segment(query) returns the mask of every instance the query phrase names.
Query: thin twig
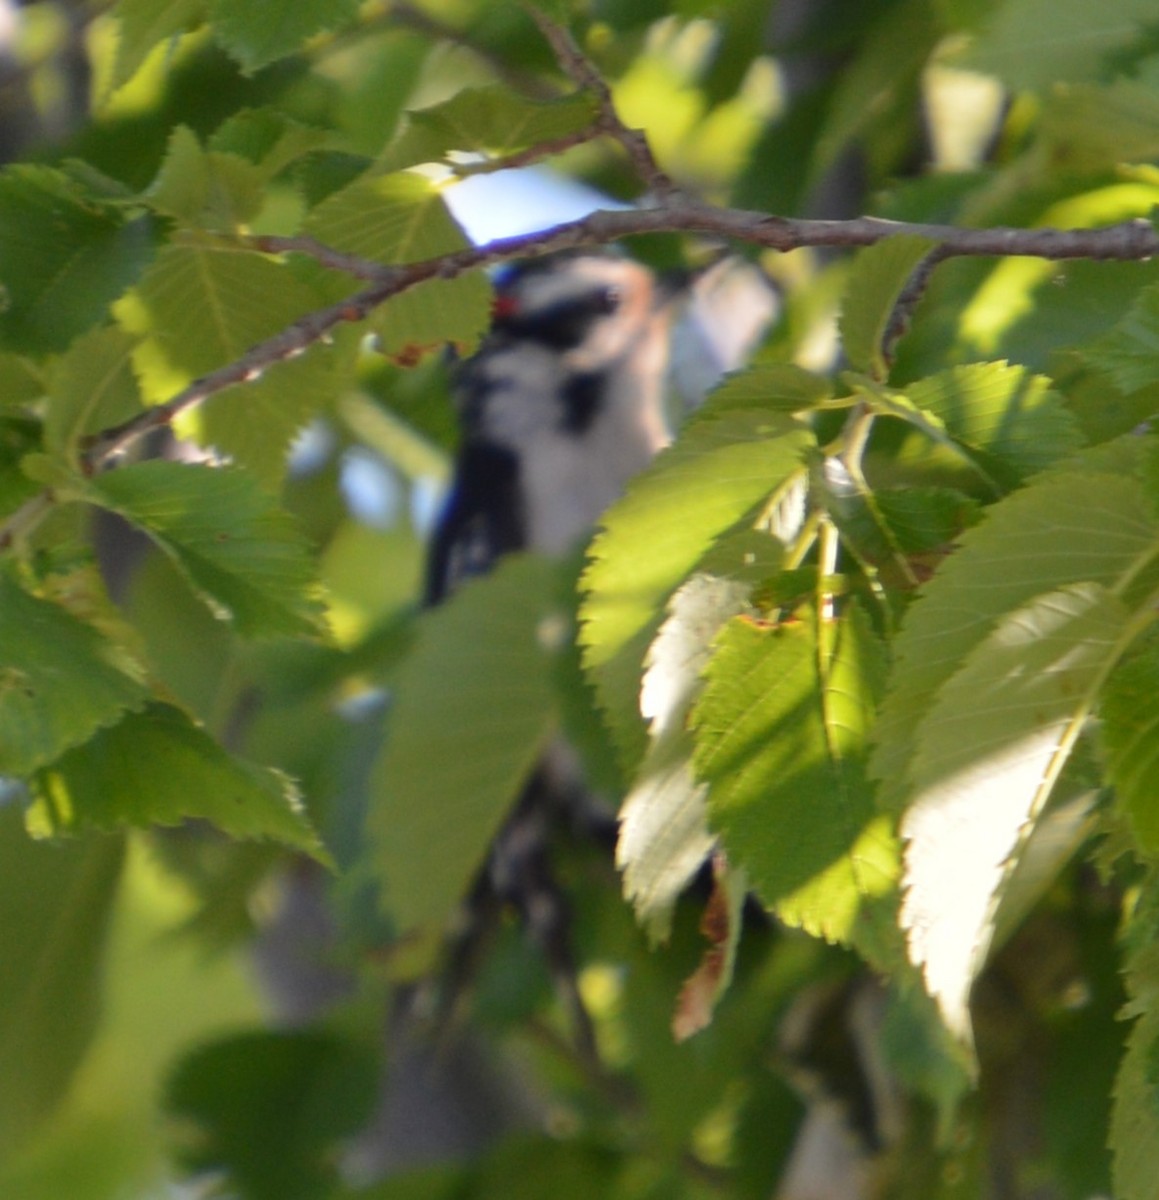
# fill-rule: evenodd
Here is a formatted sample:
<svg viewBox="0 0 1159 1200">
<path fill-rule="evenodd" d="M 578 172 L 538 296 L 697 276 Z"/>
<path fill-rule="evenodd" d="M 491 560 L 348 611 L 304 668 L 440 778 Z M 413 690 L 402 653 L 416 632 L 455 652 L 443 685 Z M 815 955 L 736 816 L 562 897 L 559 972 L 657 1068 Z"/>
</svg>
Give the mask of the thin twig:
<svg viewBox="0 0 1159 1200">
<path fill-rule="evenodd" d="M 640 179 L 661 205 L 679 199 L 680 191 L 656 160 L 645 134 L 640 130 L 630 128 L 623 122 L 615 105 L 609 86 L 595 66 L 584 54 L 568 30 L 554 22 L 535 6 L 525 3 L 524 8 L 536 24 L 551 48 L 562 70 L 580 89 L 593 93 L 599 105 L 598 128 L 622 146 Z"/>
<path fill-rule="evenodd" d="M 306 235 L 289 236 L 267 235 L 253 235 L 243 238 L 243 244 L 247 247 L 266 254 L 279 255 L 290 253 L 299 253 L 314 259 L 323 266 L 365 281 L 381 282 L 392 269 L 379 262 L 336 250 Z"/>
<path fill-rule="evenodd" d="M 450 165 L 456 176 L 463 178 L 476 175 L 494 173 L 524 166 L 557 156 L 577 146 L 590 143 L 607 135 L 599 122 L 593 125 L 545 142 L 539 143 L 508 155 L 468 162 L 454 162 Z"/>
<path fill-rule="evenodd" d="M 889 316 L 882 334 L 880 350 L 887 372 L 893 367 L 898 343 L 908 330 L 911 323 L 914 311 L 930 282 L 934 269 L 946 257 L 941 248 L 937 248 L 928 254 L 919 262 L 899 295 Z"/>
</svg>

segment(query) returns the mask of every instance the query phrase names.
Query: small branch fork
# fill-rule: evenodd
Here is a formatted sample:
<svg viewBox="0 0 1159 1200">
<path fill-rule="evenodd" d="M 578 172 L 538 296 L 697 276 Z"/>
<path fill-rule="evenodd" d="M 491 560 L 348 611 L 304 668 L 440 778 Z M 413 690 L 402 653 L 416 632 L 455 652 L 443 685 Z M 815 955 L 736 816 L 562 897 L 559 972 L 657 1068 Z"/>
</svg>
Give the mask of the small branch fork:
<svg viewBox="0 0 1159 1200">
<path fill-rule="evenodd" d="M 363 321 L 383 303 L 428 280 L 454 278 L 468 272 L 516 259 L 611 242 L 634 235 L 665 233 L 697 234 L 782 252 L 808 247 L 865 247 L 898 233 L 920 234 L 936 242 L 927 266 L 899 302 L 897 320 L 886 339 L 895 342 L 935 263 L 958 256 L 1026 256 L 1050 260 L 1085 259 L 1139 261 L 1159 254 L 1159 235 L 1148 221 L 1139 219 L 1093 229 L 972 228 L 896 222 L 867 216 L 851 220 L 795 219 L 705 204 L 684 196 L 657 164 L 643 132 L 626 127 L 617 113 L 608 86 L 568 33 L 530 6 L 528 10 L 553 50 L 565 76 L 595 95 L 598 115 L 592 127 L 567 144 L 607 137 L 621 145 L 654 200 L 654 207 L 631 210 L 597 211 L 583 218 L 524 235 L 500 239 L 411 264 L 387 265 L 346 254 L 306 237 L 254 237 L 246 240 L 248 248 L 271 255 L 304 254 L 329 268 L 365 282 L 368 286 L 337 303 L 311 312 L 227 364 L 194 381 L 164 403 L 87 439 L 79 466 L 89 473 L 98 471 L 143 435 L 170 424 L 178 415 L 224 389 L 255 380 L 274 364 L 299 356 L 342 323 Z M 0 551 L 27 526 L 31 515 L 22 509 L 0 524 Z M 520 162 L 543 158 L 558 150 L 553 143 L 519 156 Z M 44 509 L 43 496 L 24 506 Z"/>
</svg>

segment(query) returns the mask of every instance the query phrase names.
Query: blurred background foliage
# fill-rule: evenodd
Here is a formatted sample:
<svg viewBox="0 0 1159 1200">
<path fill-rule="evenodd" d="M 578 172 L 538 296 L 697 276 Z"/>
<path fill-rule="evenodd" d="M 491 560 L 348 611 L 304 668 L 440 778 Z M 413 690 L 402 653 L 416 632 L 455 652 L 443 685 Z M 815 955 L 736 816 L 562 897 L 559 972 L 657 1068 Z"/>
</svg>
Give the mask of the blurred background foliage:
<svg viewBox="0 0 1159 1200">
<path fill-rule="evenodd" d="M 465 1114 L 440 1146 L 416 1137 L 400 1151 L 374 1143 L 386 995 L 424 948 L 384 951 L 384 931 L 358 870 L 331 881 L 285 848 L 230 840 L 204 828 L 93 834 L 62 842 L 29 842 L 14 788 L 0 809 L 0 1195 L 8 1200 L 169 1200 L 215 1195 L 301 1200 L 775 1195 L 810 1096 L 784 1032 L 802 995 L 823 1011 L 860 987 L 850 953 L 759 921 L 745 935 L 735 981 L 711 1027 L 683 1045 L 669 1031 L 675 997 L 703 948 L 697 902 L 680 907 L 670 946 L 652 953 L 619 895 L 617 879 L 600 856 L 571 849 L 562 869 L 573 888 L 583 980 L 610 1074 L 595 1079 L 572 1057 L 537 956 L 514 930 L 505 931 L 482 976 L 476 1019 L 503 1048 L 503 1072 L 482 1113 Z M 589 0 L 566 9 L 622 114 L 646 132 L 662 167 L 693 196 L 786 216 L 848 217 L 862 212 L 908 221 L 1081 227 L 1147 214 L 1159 202 L 1159 20 L 1145 0 Z M 6 512 L 30 489 L 12 467 L 36 443 L 21 398 L 35 393 L 73 338 L 136 280 L 174 224 L 293 233 L 306 212 L 385 152 L 408 113 L 496 81 L 529 96 L 553 98 L 567 88 L 532 20 L 519 8 L 489 0 L 255 0 L 0 3 L 0 158 L 63 169 L 112 208 L 91 214 L 108 221 L 109 255 L 52 297 L 42 327 L 0 320 L 0 459 Z M 109 517 L 94 535 L 111 594 L 173 699 L 231 749 L 296 779 L 311 817 L 340 867 L 355 863 L 369 771 L 379 745 L 381 691 L 412 643 L 424 541 L 449 469 L 455 427 L 447 397 L 448 358 L 335 354 L 349 374 L 297 440 L 282 484 L 284 502 L 317 548 L 333 638 L 327 645 L 243 641 L 195 601 L 173 563 Z M 979 1046 L 986 1081 L 982 1095 L 961 1099 L 962 1085 L 930 1029 L 891 994 L 879 1019 L 892 1039 L 892 1067 L 922 1100 L 891 1195 L 1083 1197 L 1110 1189 L 1106 1113 L 1123 1037 L 1115 947 L 1119 894 L 1084 867 L 1055 883 L 984 979 L 978 997 Z M 1040 370 L 1065 383 L 1072 412 L 1091 443 L 1131 430 L 1156 410 L 1158 379 L 1125 389 L 1076 350 L 1121 323 L 1157 264 L 961 259 L 941 266 L 919 307 L 891 379 L 898 384 L 988 357 Z M 837 365 L 837 310 L 851 267 L 847 255 L 747 253 L 774 284 L 777 315 L 757 356 L 825 372 Z M 638 180 L 607 144 L 586 144 L 556 156 L 546 177 L 507 183 L 508 192 L 457 184 L 446 195 L 468 232 L 548 223 L 581 184 L 615 200 L 637 200 Z M 195 217 L 165 208 L 165 166 L 175 167 L 182 128 L 206 146 L 242 147 L 269 122 L 309 151 L 255 179 L 229 179 Z M 22 179 L 2 175 L 0 252 L 18 262 Z M 918 438 L 898 433 L 893 461 L 944 483 L 946 466 Z M 151 193 L 154 208 L 130 229 L 107 213 Z M 685 248 L 673 237 L 631 248 L 660 266 Z M 332 296 L 335 285 L 311 264 L 299 268 L 305 296 Z M 315 892 L 330 891 L 346 937 L 336 940 Z M 60 543 L 65 559 L 88 533 L 77 521 Z M 187 203 L 189 178 L 168 184 Z"/>
</svg>

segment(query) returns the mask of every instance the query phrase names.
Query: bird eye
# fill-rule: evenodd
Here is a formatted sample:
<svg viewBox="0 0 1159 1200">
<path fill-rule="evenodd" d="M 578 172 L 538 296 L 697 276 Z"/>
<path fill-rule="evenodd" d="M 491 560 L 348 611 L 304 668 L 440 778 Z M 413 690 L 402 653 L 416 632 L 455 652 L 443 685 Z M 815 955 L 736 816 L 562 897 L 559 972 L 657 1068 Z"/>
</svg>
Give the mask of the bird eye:
<svg viewBox="0 0 1159 1200">
<path fill-rule="evenodd" d="M 609 315 L 617 311 L 623 300 L 621 289 L 615 285 L 609 285 L 600 289 L 594 296 L 593 309 L 600 314 Z"/>
</svg>

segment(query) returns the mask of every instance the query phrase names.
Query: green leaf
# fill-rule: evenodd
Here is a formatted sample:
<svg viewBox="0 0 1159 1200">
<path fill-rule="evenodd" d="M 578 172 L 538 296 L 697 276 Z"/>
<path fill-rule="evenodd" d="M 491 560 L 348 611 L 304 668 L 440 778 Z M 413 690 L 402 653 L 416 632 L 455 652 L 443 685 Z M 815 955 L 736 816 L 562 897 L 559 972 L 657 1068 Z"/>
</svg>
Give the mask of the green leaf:
<svg viewBox="0 0 1159 1200">
<path fill-rule="evenodd" d="M 1155 1193 L 1155 1169 L 1153 1149 L 1159 1136 L 1159 1089 L 1156 1078 L 1155 1066 L 1159 1053 L 1159 1009 L 1151 996 L 1146 1009 L 1133 1025 L 1115 1083 L 1109 1143 L 1113 1153 L 1113 1176 L 1114 1194 L 1122 1200 L 1152 1200 Z"/>
<path fill-rule="evenodd" d="M 384 905 L 401 930 L 443 921 L 455 910 L 543 749 L 556 720 L 551 684 L 551 636 L 557 566 L 534 556 L 517 555 L 504 560 L 493 573 L 462 588 L 446 604 L 425 615 L 414 646 L 395 678 L 396 703 L 391 714 L 388 744 L 374 774 L 368 823 L 372 865 L 382 885 Z"/>
<path fill-rule="evenodd" d="M 172 38 L 204 21 L 207 14 L 206 0 L 119 0 L 113 11 L 119 25 L 112 84 L 115 88 L 127 81 L 139 68 L 148 54 L 158 43 Z"/>
<path fill-rule="evenodd" d="M 603 517 L 603 529 L 590 546 L 591 561 L 580 582 L 586 595 L 580 613 L 586 667 L 595 681 L 598 700 L 609 720 L 614 737 L 630 762 L 643 750 L 644 728 L 638 712 L 637 697 L 645 652 L 662 620 L 664 602 L 710 548 L 714 540 L 767 497 L 771 503 L 788 492 L 804 477 L 803 455 L 814 439 L 805 426 L 784 415 L 754 410 L 729 411 L 717 417 L 711 403 L 643 475 L 634 480 L 621 500 Z"/>
<path fill-rule="evenodd" d="M 239 1194 L 253 1200 L 310 1200 L 330 1193 L 338 1181 L 338 1145 L 357 1134 L 371 1116 L 377 1096 L 378 1073 L 374 1056 L 366 1047 L 321 1031 L 245 1031 L 192 1050 L 177 1066 L 166 1088 L 165 1105 L 171 1115 L 194 1126 L 200 1136 L 187 1142 L 179 1157 L 187 1168 L 198 1173 L 225 1174 Z"/>
<path fill-rule="evenodd" d="M 111 830 L 126 825 L 146 828 L 157 825 L 170 826 L 194 819 L 208 820 L 233 837 L 275 839 L 328 862 L 328 857 L 308 819 L 294 784 L 280 772 L 235 758 L 177 709 L 157 702 L 140 712 L 132 713 L 39 771 L 29 783 L 35 801 L 29 813 L 29 824 L 38 834 L 55 836 L 94 830 Z"/>
<path fill-rule="evenodd" d="M 885 340 L 894 312 L 914 273 L 937 244 L 932 238 L 901 234 L 890 237 L 860 251 L 855 258 L 846 285 L 839 324 L 839 331 L 845 353 L 853 369 L 866 373 L 875 380 L 884 381 L 890 371 L 884 356 Z"/>
<path fill-rule="evenodd" d="M 989 636 L 972 650 L 918 725 L 912 772 L 915 798 L 900 827 L 906 842 L 902 927 L 907 930 L 912 960 L 921 968 L 949 1029 L 965 1041 L 970 1035 L 968 1004 L 971 985 L 985 962 L 993 936 L 995 914 L 1021 845 L 1043 808 L 1101 687 L 1133 634 L 1130 610 L 1102 585 L 1086 583 L 1055 591 L 1003 616 Z"/>
<path fill-rule="evenodd" d="M 1152 161 L 1159 156 L 1159 95 L 1153 87 L 1134 80 L 1119 78 L 1105 88 L 1088 84 L 1053 87 L 1047 97 L 1041 120 L 1043 140 L 1048 144 L 1052 161 L 1073 170 L 1093 171 L 1123 163 Z"/>
<path fill-rule="evenodd" d="M 152 225 L 143 218 L 126 222 L 121 210 L 94 198 L 65 173 L 41 166 L 23 165 L 6 168 L 0 176 L 0 340 L 23 353 L 64 350 L 75 337 L 105 318 L 109 304 L 133 281 L 154 252 Z"/>
<path fill-rule="evenodd" d="M 45 382 L 43 372 L 39 365 L 31 359 L 12 353 L 0 352 L 0 410 L 19 409 L 38 400 L 45 393 Z"/>
<path fill-rule="evenodd" d="M 295 52 L 310 38 L 320 33 L 337 29 L 352 22 L 358 13 L 359 0 L 296 0 L 290 5 L 277 0 L 211 0 L 211 13 L 214 32 L 218 42 L 249 72 Z"/>
<path fill-rule="evenodd" d="M 1047 378 L 1034 374 L 1020 366 L 996 362 L 957 366 L 908 386 L 904 393 L 919 409 L 936 417 L 954 439 L 979 455 L 984 466 L 993 468 L 996 463 L 1007 469 L 1004 473 L 1016 480 L 1046 467 L 1082 445 L 1082 436 L 1077 422 Z"/>
<path fill-rule="evenodd" d="M 852 550 L 858 561 L 881 567 L 883 578 L 890 579 L 890 565 L 897 555 L 915 556 L 944 550 L 963 530 L 976 522 L 979 509 L 978 503 L 960 491 L 948 488 L 881 488 L 870 494 L 840 492 L 834 488 L 827 489 L 826 504 L 846 546 Z"/>
<path fill-rule="evenodd" d="M 532 146 L 561 139 L 593 126 L 598 110 L 596 98 L 588 92 L 574 93 L 548 101 L 530 99 L 506 87 L 496 86 L 464 88 L 450 99 L 430 107 L 409 112 L 402 130 L 377 162 L 381 169 L 395 171 L 418 164 L 444 162 L 450 152 L 482 153 L 501 158 Z"/>
<path fill-rule="evenodd" d="M 166 248 L 143 278 L 138 289 L 116 305 L 120 325 L 142 338 L 134 358 L 144 394 L 151 401 L 162 402 L 202 375 L 237 359 L 255 344 L 275 334 L 319 305 L 319 296 L 290 273 L 289 269 L 267 258 L 189 236 L 189 240 Z M 272 366 L 261 378 L 212 396 L 189 421 L 189 431 L 257 472 L 272 489 L 280 483 L 290 442 L 303 425 L 337 395 L 345 367 L 340 348 L 314 345 L 306 354 Z"/>
<path fill-rule="evenodd" d="M 451 216 L 440 193 L 425 177 L 402 171 L 396 174 L 364 176 L 324 200 L 307 218 L 305 231 L 331 247 L 385 263 L 398 264 L 424 260 L 468 246 L 466 237 Z M 490 318 L 490 289 L 482 273 L 472 272 L 456 279 L 428 281 L 385 303 L 372 318 L 383 354 L 413 359 L 414 352 L 454 343 L 468 348 L 477 343 Z"/>
<path fill-rule="evenodd" d="M 708 829 L 705 802 L 706 787 L 694 777 L 692 767 L 693 742 L 685 721 L 701 686 L 701 675 L 710 658 L 712 641 L 722 623 L 740 611 L 748 597 L 748 587 L 732 580 L 697 574 L 687 581 L 672 598 L 668 616 L 648 651 L 640 701 L 642 715 L 650 722 L 648 751 L 621 808 L 616 860 L 624 876 L 624 893 L 653 943 L 667 939 L 676 901 L 710 855 L 715 839 Z"/>
<path fill-rule="evenodd" d="M 1083 356 L 1097 368 L 1106 372 L 1123 392 L 1131 392 L 1159 381 L 1159 285 L 1152 285 L 1140 291 L 1130 311 L 1113 330 L 1083 349 Z"/>
<path fill-rule="evenodd" d="M 1159 1077 L 1156 1070 L 1159 1054 L 1159 919 L 1154 870 L 1142 878 L 1134 908 L 1123 934 L 1127 951 L 1124 968 L 1130 1000 L 1119 1016 L 1135 1018 L 1114 1087 L 1109 1145 L 1112 1151 L 1114 1194 L 1128 1200 L 1150 1200 L 1155 1190 L 1153 1147 L 1159 1134 Z"/>
<path fill-rule="evenodd" d="M 41 422 L 32 418 L 0 417 L 0 513 L 10 514 L 39 492 L 41 487 L 26 469 L 30 459 L 40 458 L 42 431 Z"/>
<path fill-rule="evenodd" d="M 232 621 L 240 633 L 253 636 L 307 635 L 319 632 L 321 610 L 307 541 L 294 522 L 246 472 L 235 469 L 152 460 L 106 473 L 92 480 L 84 497 L 122 515 L 147 533 L 173 561 L 197 593 L 220 619 Z"/>
<path fill-rule="evenodd" d="M 205 151 L 195 133 L 186 126 L 178 126 L 171 133 L 165 157 L 158 173 L 144 196 L 150 207 L 187 225 L 233 232 L 251 220 L 260 210 L 265 200 L 262 175 L 253 163 L 237 154 Z"/>
<path fill-rule="evenodd" d="M 48 385 L 49 400 L 44 429 L 45 449 L 75 462 L 80 439 L 126 420 L 141 410 L 141 400 L 130 357 L 138 339 L 117 328 L 110 327 L 91 331 L 80 337 L 51 369 Z"/>
<path fill-rule="evenodd" d="M 831 394 L 832 385 L 829 380 L 790 363 L 771 363 L 755 365 L 729 374 L 711 393 L 712 412 L 719 414 L 731 409 L 767 409 L 788 413 L 800 412 L 813 407 Z"/>
<path fill-rule="evenodd" d="M 976 520 L 979 509 L 977 502 L 955 489 L 914 487 L 909 488 L 880 489 L 875 494 L 876 503 L 892 535 L 905 553 L 918 554 L 938 549 L 946 545 Z"/>
<path fill-rule="evenodd" d="M 325 146 L 329 136 L 325 130 L 303 124 L 272 108 L 240 109 L 215 129 L 207 144 L 210 151 L 243 158 L 257 168 L 263 181 L 268 182 L 304 156 Z"/>
<path fill-rule="evenodd" d="M 1154 21 L 1155 13 L 1151 0 L 1106 0 L 1096 8 L 1084 0 L 1004 0 L 959 60 L 967 67 L 996 75 L 1011 88 L 1045 91 L 1054 83 L 1096 79 L 1105 74 L 1111 56 L 1125 52 L 1143 37 L 1145 26 Z"/>
<path fill-rule="evenodd" d="M 1152 639 L 1142 652 L 1125 660 L 1111 676 L 1103 698 L 1101 734 L 1106 753 L 1108 776 L 1115 788 L 1117 804 L 1126 813 L 1143 852 L 1148 855 L 1159 855 L 1159 710 L 1154 702 L 1159 693 L 1159 645 Z"/>
<path fill-rule="evenodd" d="M 118 718 L 125 710 L 142 704 L 148 694 L 128 653 L 57 605 L 30 595 L 5 574 L 0 573 L 0 774 L 24 776 Z"/>
<path fill-rule="evenodd" d="M 0 922 L 5 931 L 5 951 L 0 958 L 0 1009 L 4 1014 L 0 1035 L 0 1154 L 6 1158 L 25 1144 L 29 1134 L 62 1097 L 95 1032 L 101 1005 L 101 971 L 109 919 L 120 875 L 124 845 L 120 838 L 94 838 L 61 846 L 32 843 L 23 829 L 19 805 L 0 806 Z"/>
<path fill-rule="evenodd" d="M 1037 477 L 1031 484 L 987 509 L 987 519 L 966 533 L 908 612 L 895 646 L 890 688 L 878 718 L 871 769 L 882 784 L 882 800 L 899 809 L 911 794 L 910 770 L 915 750 L 915 731 L 939 691 L 1001 619 L 1039 596 L 1076 582 L 1097 582 L 1109 587 L 1151 556 L 1159 543 L 1159 525 L 1151 516 L 1145 491 L 1129 474 L 1061 469 Z M 1124 446 L 1137 459 L 1138 447 Z"/>
<path fill-rule="evenodd" d="M 698 776 L 709 784 L 709 823 L 718 830 L 730 861 L 743 867 L 761 899 L 805 928 L 834 940 L 849 938 L 863 901 L 890 892 L 894 881 L 888 865 L 863 856 L 862 839 L 880 840 L 871 790 L 865 772 L 867 737 L 884 671 L 882 651 L 855 603 L 837 620 L 818 623 L 811 605 L 775 627 L 738 617 L 729 623 L 718 638 L 702 696 L 692 715 L 697 745 L 695 764 Z"/>
</svg>

